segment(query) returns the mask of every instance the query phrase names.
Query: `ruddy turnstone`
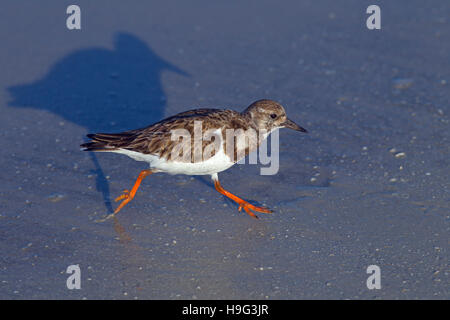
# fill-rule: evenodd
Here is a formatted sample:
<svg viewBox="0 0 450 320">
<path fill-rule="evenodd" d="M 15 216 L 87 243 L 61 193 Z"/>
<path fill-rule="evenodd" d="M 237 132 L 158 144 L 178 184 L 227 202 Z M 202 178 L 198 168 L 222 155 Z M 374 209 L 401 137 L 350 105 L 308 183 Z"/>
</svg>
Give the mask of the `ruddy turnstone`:
<svg viewBox="0 0 450 320">
<path fill-rule="evenodd" d="M 115 201 L 122 201 L 118 207 L 111 216 L 115 215 L 129 202 L 133 199 L 143 179 L 153 173 L 162 172 L 172 174 L 201 175 L 210 175 L 217 191 L 236 202 L 239 206 L 239 212 L 243 208 L 248 215 L 258 218 L 252 211 L 271 213 L 270 209 L 253 205 L 222 188 L 217 174 L 229 168 L 258 147 L 263 140 L 272 132 L 280 128 L 289 128 L 297 131 L 306 132 L 306 130 L 287 118 L 286 113 L 282 105 L 274 101 L 265 99 L 254 102 L 242 112 L 219 109 L 196 109 L 180 113 L 144 128 L 118 133 L 99 133 L 86 135 L 91 141 L 80 145 L 85 151 L 110 152 L 124 154 L 138 161 L 149 162 L 150 168 L 140 172 L 134 185 L 130 191 L 126 190 Z"/>
</svg>

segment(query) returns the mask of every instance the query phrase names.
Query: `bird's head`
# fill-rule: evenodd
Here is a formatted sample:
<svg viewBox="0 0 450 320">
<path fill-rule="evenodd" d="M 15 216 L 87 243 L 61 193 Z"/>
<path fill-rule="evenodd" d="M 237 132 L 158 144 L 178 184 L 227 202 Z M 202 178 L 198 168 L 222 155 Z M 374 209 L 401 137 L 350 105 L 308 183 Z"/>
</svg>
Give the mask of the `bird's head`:
<svg viewBox="0 0 450 320">
<path fill-rule="evenodd" d="M 243 111 L 243 114 L 247 114 L 251 118 L 255 124 L 258 130 L 265 130 L 269 132 L 279 128 L 289 128 L 298 131 L 307 133 L 307 130 L 301 127 L 287 117 L 286 113 L 282 105 L 276 102 L 271 100 L 264 99 L 253 102 L 247 109 Z"/>
</svg>

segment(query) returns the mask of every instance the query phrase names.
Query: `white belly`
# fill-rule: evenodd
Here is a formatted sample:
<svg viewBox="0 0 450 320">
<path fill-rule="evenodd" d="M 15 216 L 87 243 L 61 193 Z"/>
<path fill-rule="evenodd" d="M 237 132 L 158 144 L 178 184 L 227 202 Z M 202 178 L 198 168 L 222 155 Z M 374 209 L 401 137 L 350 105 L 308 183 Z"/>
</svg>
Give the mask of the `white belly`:
<svg viewBox="0 0 450 320">
<path fill-rule="evenodd" d="M 192 163 L 193 162 L 168 161 L 164 158 L 159 158 L 158 156 L 149 154 L 142 154 L 137 152 L 124 149 L 115 150 L 113 152 L 127 155 L 135 160 L 140 161 L 148 162 L 151 169 L 155 169 L 157 171 L 173 174 L 200 175 L 211 175 L 226 170 L 236 163 L 232 162 L 228 156 L 224 152 L 222 147 L 214 156 L 205 161 Z"/>
</svg>

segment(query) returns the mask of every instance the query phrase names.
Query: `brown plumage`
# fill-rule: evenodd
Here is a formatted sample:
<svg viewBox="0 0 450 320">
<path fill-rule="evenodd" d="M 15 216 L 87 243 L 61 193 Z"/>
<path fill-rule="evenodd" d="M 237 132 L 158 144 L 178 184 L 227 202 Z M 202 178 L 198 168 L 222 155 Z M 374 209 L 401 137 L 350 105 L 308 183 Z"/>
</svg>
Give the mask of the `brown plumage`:
<svg viewBox="0 0 450 320">
<path fill-rule="evenodd" d="M 150 169 L 142 171 L 131 191 L 125 190 L 123 195 L 117 198 L 116 201 L 123 200 L 120 206 L 116 209 L 115 214 L 133 198 L 142 180 L 151 173 L 164 172 L 171 174 L 210 175 L 214 181 L 216 190 L 239 204 L 239 211 L 242 207 L 251 217 L 257 217 L 249 209 L 261 212 L 270 213 L 269 209 L 252 205 L 223 189 L 218 181 L 218 173 L 225 170 L 257 148 L 262 141 L 274 130 L 281 128 L 290 128 L 297 131 L 306 132 L 307 131 L 287 118 L 284 108 L 277 102 L 270 100 L 260 100 L 253 103 L 242 112 L 225 109 L 196 109 L 177 114 L 144 128 L 117 133 L 99 133 L 86 135 L 92 140 L 80 146 L 86 151 L 115 152 L 125 154 L 139 161 L 147 161 L 150 165 Z M 186 150 L 186 154 L 180 158 L 178 153 L 180 146 L 184 147 L 180 151 Z M 182 139 L 174 139 L 174 133 L 187 133 L 175 136 Z M 206 132 L 211 136 L 205 137 Z"/>
<path fill-rule="evenodd" d="M 194 125 L 196 121 L 201 121 L 203 131 L 214 129 L 222 129 L 222 138 L 225 144 L 223 149 L 227 151 L 227 155 L 235 161 L 238 161 L 237 155 L 241 154 L 244 156 L 255 149 L 250 147 L 248 142 L 244 152 L 239 151 L 235 140 L 234 149 L 227 149 L 226 129 L 236 130 L 241 129 L 245 131 L 252 129 L 258 134 L 260 130 L 270 131 L 287 120 L 284 110 L 280 104 L 270 100 L 259 100 L 252 104 L 241 113 L 233 110 L 213 109 L 195 109 L 180 113 L 162 120 L 156 123 L 144 128 L 117 133 L 99 133 L 86 135 L 93 141 L 81 144 L 85 151 L 112 151 L 120 149 L 124 149 L 137 152 L 144 154 L 152 154 L 165 158 L 170 161 L 172 149 L 178 142 L 171 140 L 173 131 L 179 129 L 184 129 L 188 131 L 192 139 L 190 145 L 192 149 L 191 154 L 191 161 L 194 162 Z M 276 114 L 277 118 L 272 121 L 267 121 L 267 114 Z M 203 140 L 202 147 L 202 151 L 212 141 Z M 261 141 L 252 141 L 258 147 Z M 306 132 L 306 130 L 300 127 L 296 130 Z M 211 158 L 215 154 L 214 151 L 210 154 Z"/>
</svg>

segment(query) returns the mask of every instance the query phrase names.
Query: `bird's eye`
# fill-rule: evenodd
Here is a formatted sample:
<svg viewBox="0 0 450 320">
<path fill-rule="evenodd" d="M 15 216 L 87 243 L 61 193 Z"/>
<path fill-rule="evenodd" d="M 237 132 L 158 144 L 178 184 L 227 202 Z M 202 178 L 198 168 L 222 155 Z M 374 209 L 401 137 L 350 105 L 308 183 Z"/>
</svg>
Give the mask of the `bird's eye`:
<svg viewBox="0 0 450 320">
<path fill-rule="evenodd" d="M 277 116 L 277 114 L 272 114 L 270 115 L 272 119 L 275 119 Z"/>
</svg>

